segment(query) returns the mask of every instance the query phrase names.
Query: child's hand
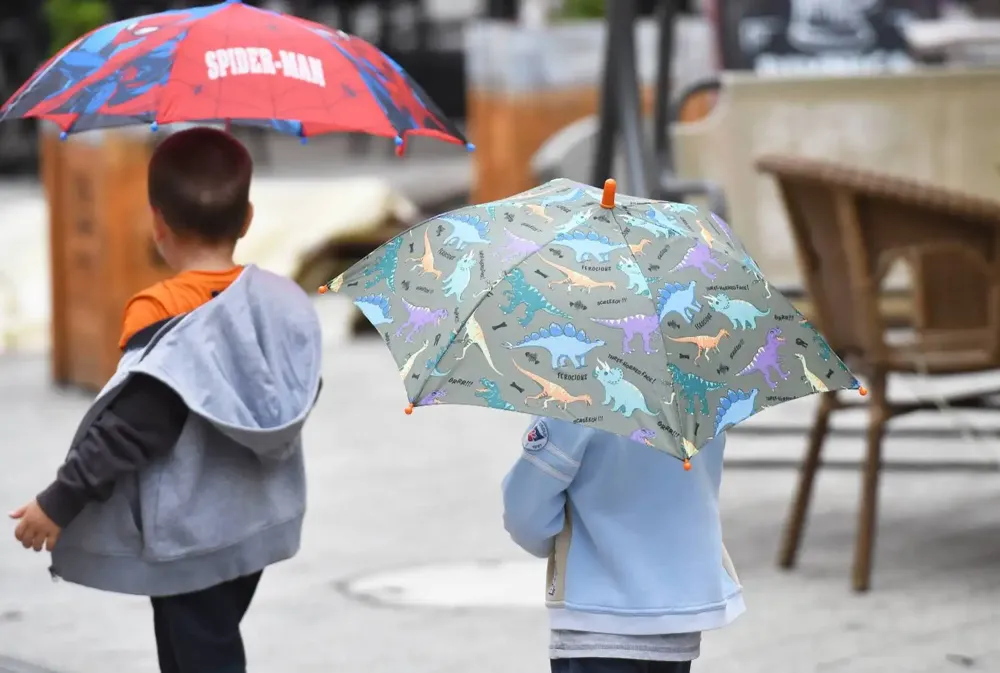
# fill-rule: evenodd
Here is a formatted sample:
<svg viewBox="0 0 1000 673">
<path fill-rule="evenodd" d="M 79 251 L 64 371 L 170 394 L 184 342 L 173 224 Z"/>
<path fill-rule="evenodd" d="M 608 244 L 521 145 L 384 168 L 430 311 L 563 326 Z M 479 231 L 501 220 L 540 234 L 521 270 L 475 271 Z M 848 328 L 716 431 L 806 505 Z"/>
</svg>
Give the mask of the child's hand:
<svg viewBox="0 0 1000 673">
<path fill-rule="evenodd" d="M 10 513 L 11 518 L 20 521 L 15 531 L 15 538 L 22 543 L 25 549 L 33 548 L 35 552 L 39 552 L 44 548 L 50 552 L 55 546 L 62 530 L 43 512 L 36 499 L 32 501 Z"/>
</svg>

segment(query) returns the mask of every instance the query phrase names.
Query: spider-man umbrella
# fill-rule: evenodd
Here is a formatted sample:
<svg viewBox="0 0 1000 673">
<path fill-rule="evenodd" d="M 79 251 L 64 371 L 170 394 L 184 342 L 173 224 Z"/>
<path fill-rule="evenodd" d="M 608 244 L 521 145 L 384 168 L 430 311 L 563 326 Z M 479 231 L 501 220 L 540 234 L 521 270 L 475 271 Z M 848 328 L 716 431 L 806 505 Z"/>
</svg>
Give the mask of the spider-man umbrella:
<svg viewBox="0 0 1000 673">
<path fill-rule="evenodd" d="M 302 137 L 331 132 L 357 132 L 394 138 L 401 154 L 408 135 L 422 135 L 469 146 L 463 135 L 393 60 L 361 39 L 306 20 L 230 0 L 220 4 L 170 11 L 118 22 L 99 28 L 70 44 L 40 68 L 0 110 L 0 119 L 37 118 L 54 122 L 66 133 L 144 123 L 153 126 L 178 122 L 216 122 L 269 127 Z"/>
</svg>

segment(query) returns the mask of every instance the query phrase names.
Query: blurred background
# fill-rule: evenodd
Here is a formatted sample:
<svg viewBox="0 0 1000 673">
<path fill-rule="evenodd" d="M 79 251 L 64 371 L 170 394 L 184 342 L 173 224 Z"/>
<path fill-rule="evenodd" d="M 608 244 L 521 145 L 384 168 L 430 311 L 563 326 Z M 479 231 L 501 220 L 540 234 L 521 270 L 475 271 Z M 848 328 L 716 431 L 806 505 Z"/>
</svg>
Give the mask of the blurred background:
<svg viewBox="0 0 1000 673">
<path fill-rule="evenodd" d="M 773 408 L 731 431 L 723 496 L 724 538 L 745 586 L 749 612 L 730 628 L 707 635 L 695 671 L 744 673 L 1000 671 L 1000 560 L 998 416 L 994 416 L 1000 365 L 1000 0 L 289 0 L 264 4 L 362 36 L 396 59 L 477 145 L 476 152 L 417 138 L 399 159 L 390 140 L 347 135 L 298 139 L 236 128 L 256 159 L 255 223 L 238 256 L 297 279 L 309 292 L 421 218 L 464 204 L 498 199 L 559 176 L 596 184 L 615 176 L 623 193 L 702 204 L 725 216 L 767 276 L 826 336 L 872 391 L 860 407 L 826 394 Z M 391 357 L 350 303 L 334 296 L 315 299 L 325 327 L 327 385 L 307 433 L 311 494 L 305 547 L 297 559 L 268 570 L 246 627 L 251 671 L 545 671 L 544 564 L 524 557 L 506 538 L 500 519 L 499 481 L 518 455 L 525 418 L 478 409 L 441 407 L 403 417 L 404 396 Z M 32 122 L 4 121 L 0 130 L 0 499 L 12 508 L 47 484 L 88 401 L 114 369 L 121 309 L 130 295 L 167 274 L 149 239 L 144 170 L 155 137 L 145 128 L 79 135 L 61 143 L 54 129 Z M 85 673 L 156 670 L 147 602 L 49 582 L 44 561 L 11 542 L 0 543 L 0 673 Z M 55 50 L 102 23 L 199 3 L 134 0 L 6 0 L 0 4 L 0 98 L 7 99 Z"/>
</svg>

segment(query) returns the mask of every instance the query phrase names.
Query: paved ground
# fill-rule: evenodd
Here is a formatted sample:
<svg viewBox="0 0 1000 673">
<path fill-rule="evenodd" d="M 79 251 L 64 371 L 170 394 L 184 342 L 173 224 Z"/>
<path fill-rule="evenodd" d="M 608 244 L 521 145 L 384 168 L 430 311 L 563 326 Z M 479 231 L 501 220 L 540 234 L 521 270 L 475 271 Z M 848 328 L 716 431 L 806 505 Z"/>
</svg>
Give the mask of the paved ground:
<svg viewBox="0 0 1000 673">
<path fill-rule="evenodd" d="M 502 562 L 526 560 L 505 536 L 500 523 L 499 480 L 517 453 L 523 419 L 514 415 L 467 408 L 444 407 L 403 416 L 404 401 L 392 361 L 379 343 L 343 341 L 344 305 L 336 298 L 320 303 L 328 328 L 327 387 L 307 431 L 311 492 L 305 546 L 298 558 L 269 570 L 245 626 L 254 673 L 386 672 L 445 673 L 474 670 L 500 673 L 546 671 L 542 566 L 519 564 L 504 572 Z M 1000 517 L 1000 484 L 995 475 L 896 473 L 885 478 L 875 590 L 862 598 L 847 591 L 858 478 L 852 472 L 830 471 L 822 477 L 800 570 L 781 574 L 772 565 L 779 529 L 795 474 L 789 470 L 749 470 L 733 468 L 724 483 L 725 537 L 746 587 L 749 612 L 729 629 L 707 635 L 697 670 L 723 673 L 1000 671 Z M 48 580 L 45 557 L 23 552 L 0 524 L 0 654 L 65 673 L 155 672 L 149 609 L 144 600 L 103 594 Z M 43 487 L 61 457 L 87 397 L 49 388 L 43 358 L 0 359 L 0 424 L 3 428 L 0 508 L 13 507 Z M 996 442 L 966 446 L 954 439 L 918 439 L 911 434 L 889 442 L 889 456 L 997 459 Z M 790 457 L 799 451 L 801 438 L 740 434 L 729 444 L 732 459 Z M 354 597 L 371 574 L 399 570 L 398 587 L 381 587 L 382 595 L 421 593 L 422 607 L 395 607 Z M 809 404 L 770 410 L 760 422 L 787 427 L 802 423 Z M 521 598 L 505 602 L 469 578 L 488 577 L 494 563 L 496 585 Z M 844 434 L 833 441 L 834 455 L 856 456 L 859 440 Z M 432 565 L 478 563 L 478 572 L 460 569 L 434 573 Z M 940 419 L 931 418 L 910 428 L 947 427 Z"/>
</svg>

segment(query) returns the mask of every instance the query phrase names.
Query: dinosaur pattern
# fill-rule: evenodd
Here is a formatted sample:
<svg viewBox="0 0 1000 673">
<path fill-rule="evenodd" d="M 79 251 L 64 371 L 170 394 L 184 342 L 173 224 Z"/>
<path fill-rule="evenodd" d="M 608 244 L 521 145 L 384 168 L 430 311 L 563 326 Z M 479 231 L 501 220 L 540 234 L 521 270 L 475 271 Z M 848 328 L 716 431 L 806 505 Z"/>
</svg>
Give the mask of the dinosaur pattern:
<svg viewBox="0 0 1000 673">
<path fill-rule="evenodd" d="M 521 269 L 517 267 L 505 277 L 511 288 L 503 290 L 503 295 L 509 299 L 508 305 L 499 309 L 505 314 L 511 314 L 521 305 L 525 305 L 525 316 L 518 321 L 523 328 L 531 323 L 536 313 L 542 311 L 557 317 L 571 319 L 570 315 L 554 306 L 537 288 L 527 282 Z"/>
<path fill-rule="evenodd" d="M 466 405 L 552 417 L 611 432 L 687 460 L 710 439 L 774 404 L 819 392 L 858 388 L 860 384 L 829 345 L 777 290 L 772 290 L 750 254 L 727 223 L 701 208 L 616 194 L 613 207 L 603 208 L 602 190 L 567 180 L 555 180 L 523 193 L 434 216 L 397 235 L 322 288 L 333 302 L 346 297 L 372 323 L 393 357 L 408 403 L 413 406 Z"/>
<path fill-rule="evenodd" d="M 445 280 L 443 284 L 445 297 L 454 296 L 458 304 L 462 303 L 464 294 L 471 280 L 471 271 L 475 264 L 475 260 L 471 253 L 459 258 L 454 270 Z"/>
<path fill-rule="evenodd" d="M 484 400 L 487 407 L 504 410 L 510 410 L 512 411 L 516 409 L 513 405 L 503 399 L 497 382 L 484 377 L 479 380 L 482 387 L 476 390 L 475 396 Z"/>
<path fill-rule="evenodd" d="M 627 247 L 627 243 L 623 241 L 619 242 L 612 242 L 608 236 L 599 234 L 593 231 L 586 233 L 579 231 L 575 231 L 570 234 L 560 234 L 552 241 L 557 245 L 564 246 L 572 250 L 578 263 L 590 261 L 601 262 L 609 261 L 611 253 Z"/>
<path fill-rule="evenodd" d="M 659 280 L 657 277 L 647 278 L 643 272 L 641 267 L 637 261 L 628 257 L 622 256 L 616 266 L 618 270 L 625 274 L 628 279 L 628 289 L 633 290 L 637 296 L 647 297 L 651 297 L 649 282 L 655 282 Z"/>
<path fill-rule="evenodd" d="M 398 237 L 385 244 L 382 254 L 375 258 L 371 266 L 365 267 L 363 274 L 369 278 L 365 283 L 365 289 L 371 289 L 384 280 L 391 293 L 395 291 L 395 279 L 398 263 L 398 255 L 402 242 L 402 238 Z"/>
<path fill-rule="evenodd" d="M 576 368 L 586 368 L 586 354 L 593 350 L 605 346 L 605 341 L 598 339 L 590 340 L 584 331 L 578 331 L 572 323 L 561 325 L 553 322 L 548 328 L 544 328 L 527 336 L 516 344 L 506 343 L 507 349 L 519 349 L 542 348 L 550 353 L 552 370 L 558 369 L 565 365 L 571 365 Z"/>
<path fill-rule="evenodd" d="M 790 376 L 790 372 L 785 371 L 782 360 L 781 347 L 785 341 L 780 328 L 774 327 L 769 330 L 766 336 L 764 345 L 758 348 L 751 361 L 737 376 L 744 376 L 756 372 L 761 374 L 769 388 L 773 391 L 777 386 L 777 380 L 772 378 L 772 373 L 784 381 Z"/>
<path fill-rule="evenodd" d="M 594 370 L 594 377 L 604 386 L 605 392 L 604 405 L 610 406 L 612 410 L 619 413 L 627 418 L 631 417 L 635 411 L 641 411 L 648 415 L 656 415 L 647 408 L 645 399 L 640 389 L 624 377 L 624 371 L 620 368 L 612 368 L 606 363 L 598 360 L 598 365 Z"/>
<path fill-rule="evenodd" d="M 402 336 L 405 331 L 409 330 L 405 338 L 405 342 L 411 342 L 415 334 L 429 327 L 433 327 L 439 325 L 441 321 L 448 317 L 450 312 L 444 309 L 434 309 L 426 307 L 414 305 L 404 299 L 402 301 L 410 316 L 407 321 L 399 327 L 395 334 L 396 338 Z"/>
<path fill-rule="evenodd" d="M 659 290 L 657 302 L 657 315 L 661 323 L 668 315 L 676 313 L 689 325 L 704 306 L 695 298 L 696 284 L 693 280 L 686 284 L 678 283 L 669 283 Z"/>
<path fill-rule="evenodd" d="M 477 244 L 489 244 L 489 223 L 478 216 L 473 214 L 458 215 L 453 214 L 441 218 L 442 222 L 452 225 L 451 233 L 444 239 L 443 244 L 462 252 L 467 246 Z"/>
<path fill-rule="evenodd" d="M 734 329 L 748 329 L 753 330 L 757 327 L 756 322 L 758 318 L 764 317 L 770 314 L 770 309 L 762 311 L 748 301 L 737 299 L 731 299 L 725 292 L 714 296 L 710 295 L 705 297 L 711 309 L 721 313 L 729 319 Z"/>
<path fill-rule="evenodd" d="M 667 273 L 673 274 L 688 268 L 695 268 L 710 281 L 714 281 L 719 273 L 728 270 L 728 264 L 720 262 L 713 256 L 713 251 L 709 244 L 703 241 L 697 241 L 685 254 L 679 263 Z"/>
<path fill-rule="evenodd" d="M 746 420 L 756 412 L 755 405 L 759 389 L 753 388 L 748 392 L 741 389 L 729 390 L 719 401 L 715 417 L 714 431 L 716 436 L 728 428 Z"/>
</svg>

